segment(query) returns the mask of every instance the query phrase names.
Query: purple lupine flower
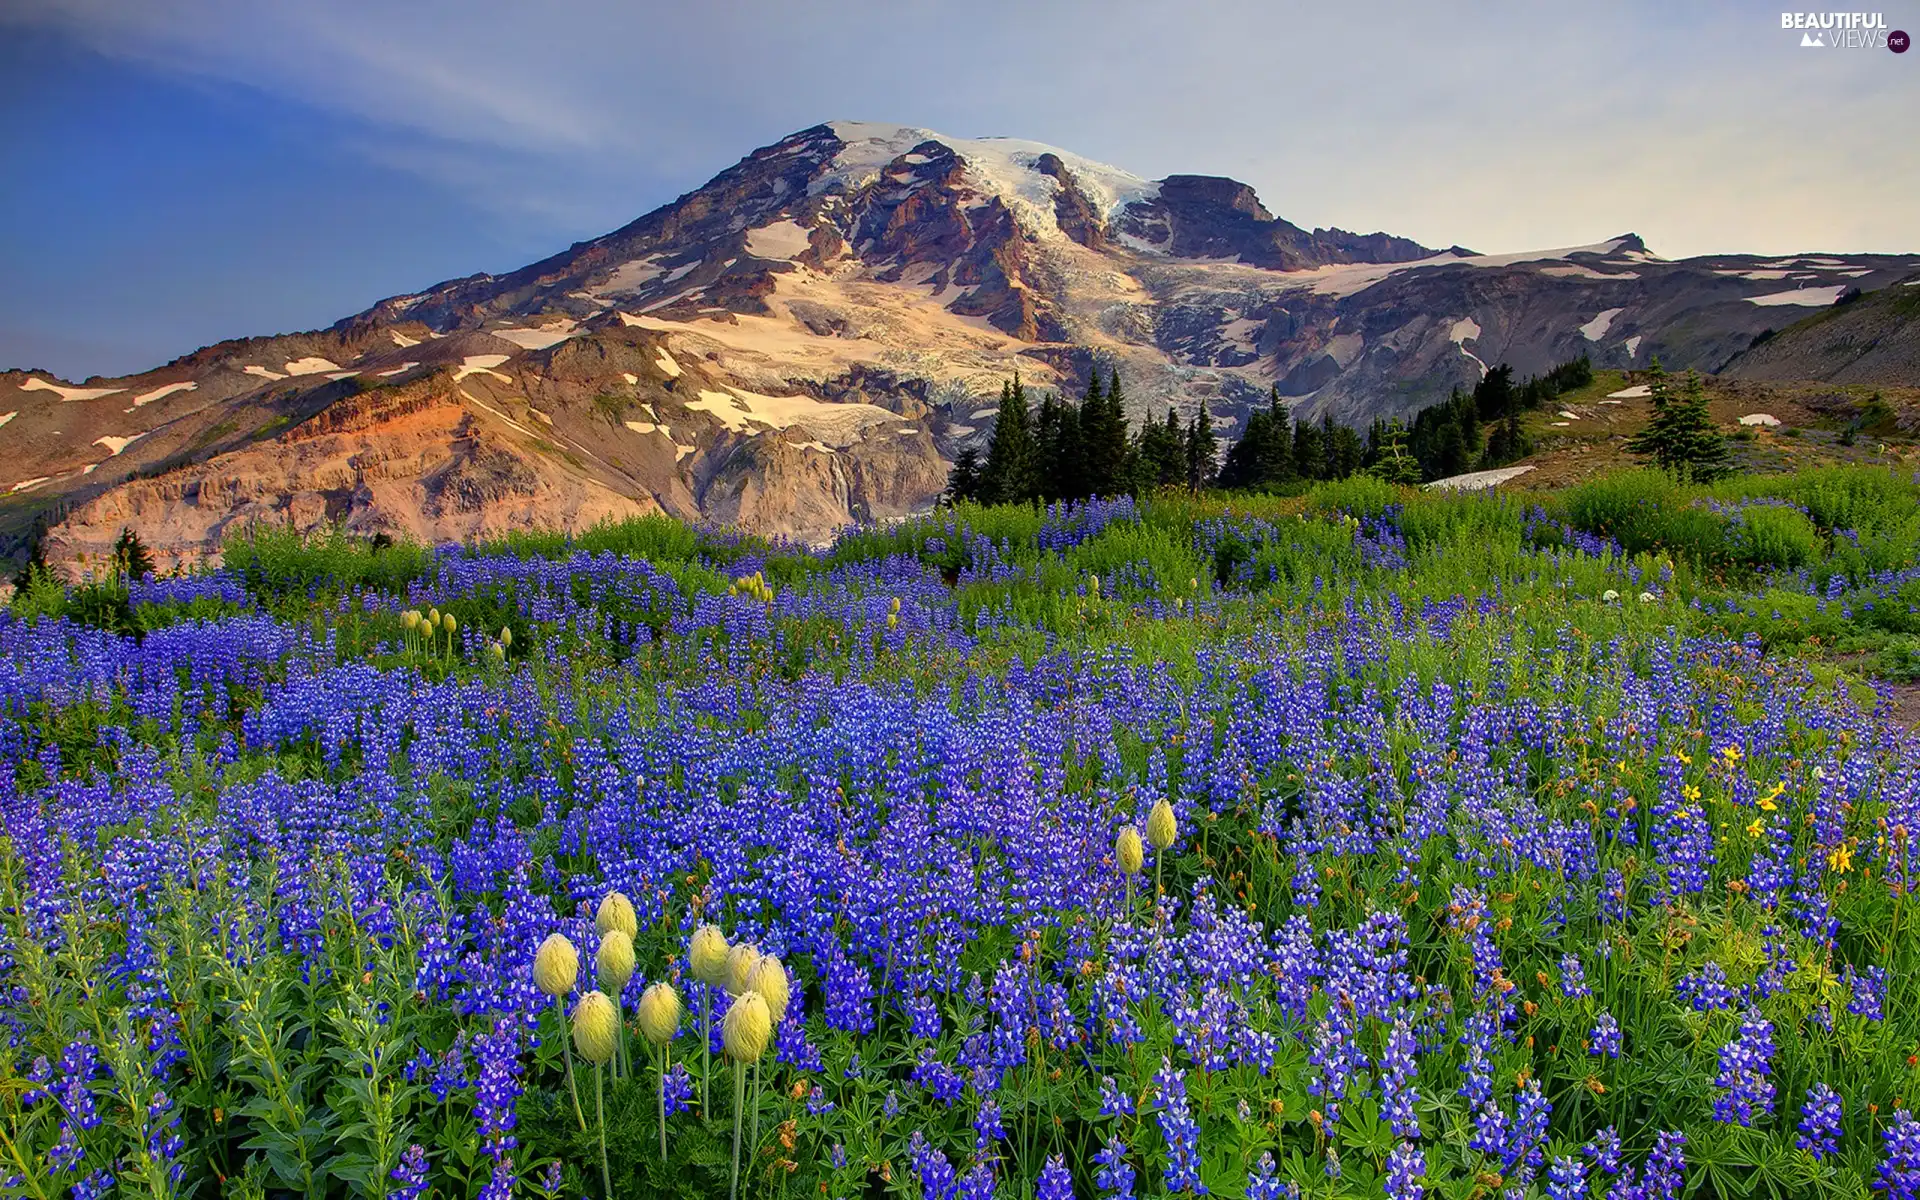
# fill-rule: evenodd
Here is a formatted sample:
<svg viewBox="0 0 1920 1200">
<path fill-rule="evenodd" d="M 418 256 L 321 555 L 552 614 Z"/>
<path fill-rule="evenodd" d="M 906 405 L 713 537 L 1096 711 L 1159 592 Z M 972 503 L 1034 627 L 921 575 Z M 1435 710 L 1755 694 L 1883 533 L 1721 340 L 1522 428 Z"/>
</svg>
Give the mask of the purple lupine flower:
<svg viewBox="0 0 1920 1200">
<path fill-rule="evenodd" d="M 1655 1146 L 1646 1161 L 1644 1177 L 1641 1184 L 1641 1193 L 1645 1200 L 1678 1200 L 1684 1187 L 1686 1163 L 1683 1148 L 1687 1140 L 1682 1133 L 1675 1131 L 1657 1133 Z"/>
<path fill-rule="evenodd" d="M 1424 1153 L 1414 1142 L 1402 1141 L 1389 1153 L 1385 1191 L 1389 1200 L 1423 1200 L 1425 1193 L 1423 1182 L 1426 1171 Z"/>
<path fill-rule="evenodd" d="M 1909 1109 L 1896 1109 L 1883 1134 L 1884 1153 L 1872 1189 L 1882 1193 L 1886 1200 L 1920 1200 L 1920 1120 L 1915 1119 Z"/>
<path fill-rule="evenodd" d="M 685 1062 L 675 1062 L 661 1082 L 667 1115 L 671 1116 L 690 1110 L 693 1085 Z"/>
<path fill-rule="evenodd" d="M 1575 1157 L 1562 1155 L 1555 1156 L 1549 1166 L 1547 1192 L 1549 1200 L 1585 1200 L 1588 1193 L 1585 1164 Z"/>
<path fill-rule="evenodd" d="M 976 1133 L 975 1156 L 982 1158 L 989 1157 L 993 1146 L 1007 1137 L 1001 1118 L 1000 1106 L 991 1098 L 986 1098 L 981 1101 L 972 1125 Z"/>
<path fill-rule="evenodd" d="M 958 1182 L 953 1166 L 944 1153 L 927 1142 L 922 1132 L 916 1130 L 910 1139 L 909 1154 L 925 1200 L 957 1200 Z"/>
<path fill-rule="evenodd" d="M 1582 1155 L 1590 1160 L 1594 1169 L 1608 1175 L 1618 1174 L 1622 1165 L 1622 1145 L 1620 1137 L 1614 1127 L 1609 1126 L 1596 1135 L 1582 1147 Z"/>
<path fill-rule="evenodd" d="M 1841 1096 L 1825 1082 L 1819 1082 L 1809 1089 L 1803 1106 L 1796 1146 L 1810 1153 L 1816 1161 L 1837 1152 L 1842 1112 Z"/>
<path fill-rule="evenodd" d="M 1035 1200 L 1074 1200 L 1071 1176 L 1065 1166 L 1062 1155 L 1055 1154 L 1048 1157 L 1036 1183 Z"/>
<path fill-rule="evenodd" d="M 1280 1200 L 1283 1195 L 1283 1183 L 1277 1176 L 1275 1163 L 1270 1152 L 1263 1152 L 1249 1176 L 1245 1195 L 1247 1200 Z"/>
<path fill-rule="evenodd" d="M 1569 952 L 1563 955 L 1560 961 L 1560 989 L 1563 997 L 1571 999 L 1591 996 L 1591 990 L 1585 982 L 1583 965 L 1577 954 Z"/>
<path fill-rule="evenodd" d="M 1868 967 L 1864 972 L 1856 973 L 1850 964 L 1843 967 L 1842 980 L 1850 990 L 1847 1012 L 1874 1021 L 1883 1021 L 1887 976 L 1885 968 L 1878 966 Z"/>
<path fill-rule="evenodd" d="M 1774 1052 L 1771 1022 L 1750 1011 L 1743 1016 L 1736 1039 L 1721 1048 L 1715 1086 L 1725 1090 L 1714 1101 L 1714 1119 L 1723 1123 L 1751 1126 L 1757 1111 L 1761 1116 L 1772 1112 L 1775 1089 L 1771 1079 L 1770 1061 Z"/>
<path fill-rule="evenodd" d="M 1110 1138 L 1103 1149 L 1095 1154 L 1094 1159 L 1098 1168 L 1095 1178 L 1096 1187 L 1101 1190 L 1101 1200 L 1133 1200 L 1134 1171 L 1128 1160 L 1126 1145 L 1116 1138 Z"/>
<path fill-rule="evenodd" d="M 998 1200 L 998 1183 L 992 1162 L 981 1162 L 960 1179 L 957 1192 L 957 1200 Z"/>
<path fill-rule="evenodd" d="M 1154 1077 L 1157 1088 L 1156 1120 L 1167 1146 L 1167 1161 L 1163 1170 L 1164 1186 L 1171 1192 L 1189 1191 L 1195 1194 L 1208 1194 L 1200 1179 L 1199 1126 L 1188 1105 L 1184 1071 L 1174 1070 L 1169 1059 L 1163 1057 L 1163 1067 Z"/>
<path fill-rule="evenodd" d="M 388 1191 L 388 1200 L 416 1200 L 426 1192 L 428 1163 L 425 1149 L 418 1142 L 409 1146 L 390 1176 L 397 1186 Z"/>
<path fill-rule="evenodd" d="M 1111 1076 L 1103 1076 L 1100 1081 L 1101 1099 L 1100 1115 L 1109 1117 L 1134 1115 L 1135 1110 L 1135 1100 L 1129 1093 L 1119 1087 Z"/>
<path fill-rule="evenodd" d="M 1591 1055 L 1617 1058 L 1621 1055 L 1622 1037 L 1621 1029 L 1615 1018 L 1609 1013 L 1603 1011 L 1596 1019 L 1590 1038 L 1589 1051 Z"/>
<path fill-rule="evenodd" d="M 1383 1055 L 1380 1061 L 1381 1087 L 1384 1103 L 1383 1115 L 1389 1121 L 1396 1136 L 1402 1138 L 1418 1138 L 1420 1131 L 1416 1108 L 1420 1098 L 1415 1082 L 1417 1075 L 1415 1038 L 1410 1024 L 1403 1013 L 1396 1018 L 1389 1032 Z"/>
</svg>

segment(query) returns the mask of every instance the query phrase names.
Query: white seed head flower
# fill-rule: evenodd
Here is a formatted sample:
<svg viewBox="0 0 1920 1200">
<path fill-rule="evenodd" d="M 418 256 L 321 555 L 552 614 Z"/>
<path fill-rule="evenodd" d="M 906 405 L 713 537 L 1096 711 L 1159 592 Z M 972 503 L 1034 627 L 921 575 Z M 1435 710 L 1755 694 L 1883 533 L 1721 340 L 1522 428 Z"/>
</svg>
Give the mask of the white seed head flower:
<svg viewBox="0 0 1920 1200">
<path fill-rule="evenodd" d="M 636 964 L 634 947 L 631 938 L 621 929 L 612 929 L 602 936 L 596 955 L 596 979 L 603 990 L 615 995 L 620 993 L 634 974 Z"/>
<path fill-rule="evenodd" d="M 776 1025 L 783 1021 L 791 1001 L 791 980 L 784 966 L 776 956 L 770 954 L 761 957 L 750 974 L 748 981 L 748 990 L 760 994 L 767 1002 L 772 1022 Z"/>
<path fill-rule="evenodd" d="M 573 989 L 578 974 L 579 960 L 576 948 L 564 934 L 555 933 L 546 938 L 536 952 L 533 969 L 533 979 L 540 991 L 551 997 L 560 997 Z"/>
<path fill-rule="evenodd" d="M 589 991 L 578 1002 L 571 1017 L 574 1045 L 583 1058 L 596 1066 L 605 1064 L 612 1060 L 619 1030 L 619 1021 L 613 1004 L 607 996 L 599 991 Z"/>
<path fill-rule="evenodd" d="M 603 935 L 614 930 L 624 932 L 629 939 L 637 937 L 638 930 L 637 917 L 632 903 L 624 893 L 613 890 L 605 896 L 598 907 L 596 915 L 596 928 Z"/>
<path fill-rule="evenodd" d="M 1171 847 L 1177 836 L 1177 824 L 1171 805 L 1164 799 L 1157 801 L 1150 812 L 1146 830 L 1147 838 L 1157 850 L 1163 851 Z"/>
<path fill-rule="evenodd" d="M 1126 825 L 1120 830 L 1116 840 L 1115 849 L 1116 861 L 1122 872 L 1130 875 L 1140 873 L 1144 864 L 1144 850 L 1140 833 L 1133 825 Z"/>
<path fill-rule="evenodd" d="M 1608 589 L 1601 594 L 1601 600 L 1606 603 L 1612 603 L 1618 600 L 1619 594 L 1615 589 Z"/>
<path fill-rule="evenodd" d="M 754 1062 L 763 1055 L 771 1034 L 771 1015 L 765 999 L 755 992 L 749 990 L 738 996 L 729 1007 L 723 1020 L 723 1044 L 726 1055 L 737 1063 Z"/>
<path fill-rule="evenodd" d="M 1639 597 L 1640 602 L 1645 603 L 1650 603 L 1654 601 L 1656 597 L 1652 592 L 1642 592 Z"/>
<path fill-rule="evenodd" d="M 717 926 L 703 923 L 692 935 L 689 945 L 689 965 L 695 978 L 713 987 L 723 986 L 726 981 L 726 965 L 729 947 L 725 936 Z"/>
<path fill-rule="evenodd" d="M 643 1035 L 655 1046 L 663 1046 L 676 1035 L 681 1020 L 682 1006 L 679 994 L 670 983 L 662 982 L 651 985 L 644 991 L 638 1005 L 637 1018 Z"/>
<path fill-rule="evenodd" d="M 725 965 L 727 990 L 736 996 L 750 990 L 749 979 L 761 956 L 757 948 L 745 943 L 737 943 L 729 949 Z"/>
</svg>

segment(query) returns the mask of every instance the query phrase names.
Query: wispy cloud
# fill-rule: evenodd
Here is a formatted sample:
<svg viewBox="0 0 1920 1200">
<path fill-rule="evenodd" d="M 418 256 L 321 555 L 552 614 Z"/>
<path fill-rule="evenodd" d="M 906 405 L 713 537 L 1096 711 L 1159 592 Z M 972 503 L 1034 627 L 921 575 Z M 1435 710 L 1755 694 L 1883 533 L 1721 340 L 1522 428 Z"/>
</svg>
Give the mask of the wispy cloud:
<svg viewBox="0 0 1920 1200">
<path fill-rule="evenodd" d="M 1055 142 L 1147 174 L 1192 171 L 1233 174 L 1257 185 L 1271 208 L 1303 223 L 1386 229 L 1432 241 L 1504 249 L 1586 240 L 1633 226 L 1667 254 L 1723 249 L 1892 248 L 1920 243 L 1910 196 L 1920 193 L 1920 157 L 1891 130 L 1920 87 L 1915 64 L 1881 52 L 1802 52 L 1770 13 L 1737 3 L 1547 6 L 1503 0 L 1463 7 L 1415 3 L 1276 5 L 1260 0 L 936 4 L 925 0 L 694 3 L 588 0 L 539 5 L 491 0 L 334 0 L 322 5 L 270 0 L 14 0 L 0 20 L 39 26 L 148 67 L 259 89 L 339 116 L 367 157 L 462 189 L 517 221 L 551 221 L 566 235 L 635 216 L 764 142 L 836 115 L 911 122 L 961 133 L 1002 132 Z"/>
</svg>

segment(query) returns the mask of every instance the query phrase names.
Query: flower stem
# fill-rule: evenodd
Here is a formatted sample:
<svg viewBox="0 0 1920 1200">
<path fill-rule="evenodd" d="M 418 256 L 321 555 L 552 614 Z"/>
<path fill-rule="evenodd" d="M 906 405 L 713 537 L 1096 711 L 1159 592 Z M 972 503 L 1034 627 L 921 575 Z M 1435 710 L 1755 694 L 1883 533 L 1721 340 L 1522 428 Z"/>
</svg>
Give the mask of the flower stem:
<svg viewBox="0 0 1920 1200">
<path fill-rule="evenodd" d="M 561 1027 L 563 1050 L 566 1062 L 568 1083 L 580 1130 L 584 1133 L 587 1128 L 578 1095 L 571 1049 L 570 1029 L 563 1002 L 560 997 L 555 997 L 555 1003 Z"/>
<path fill-rule="evenodd" d="M 604 1111 L 604 1068 L 595 1064 L 596 1104 L 599 1134 L 604 1195 L 612 1200 L 613 1194 L 610 1183 Z"/>
<path fill-rule="evenodd" d="M 730 1200 L 738 1200 L 738 1186 L 745 1076 L 743 1066 L 736 1062 L 735 1069 L 736 1084 L 735 1089 L 735 1110 L 732 1179 L 730 1190 Z"/>
<path fill-rule="evenodd" d="M 662 1162 L 666 1161 L 667 1151 L 665 1117 L 665 1080 L 670 1068 L 671 1051 L 670 1043 L 662 1047 L 660 1067 L 660 1084 L 658 1098 L 659 1129 Z"/>
</svg>

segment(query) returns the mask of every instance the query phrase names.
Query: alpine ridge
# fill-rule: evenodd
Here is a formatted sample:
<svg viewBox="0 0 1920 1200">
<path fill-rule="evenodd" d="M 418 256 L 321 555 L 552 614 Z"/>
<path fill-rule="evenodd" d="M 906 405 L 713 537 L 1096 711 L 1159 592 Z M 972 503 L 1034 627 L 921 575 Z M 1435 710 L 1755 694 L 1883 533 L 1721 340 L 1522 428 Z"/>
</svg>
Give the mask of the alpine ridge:
<svg viewBox="0 0 1920 1200">
<path fill-rule="evenodd" d="M 1229 442 L 1273 387 L 1296 410 L 1353 424 L 1414 411 L 1504 360 L 1523 376 L 1584 353 L 1598 366 L 1719 369 L 1773 331 L 1850 294 L 1920 280 L 1920 255 L 1720 256 L 1664 261 L 1631 233 L 1565 249 L 1499 254 L 1431 248 L 1389 233 L 1303 228 L 1273 214 L 1245 183 L 1199 174 L 1152 180 L 1039 143 L 846 121 L 813 126 L 754 152 L 697 189 L 619 229 L 503 276 L 475 275 L 383 300 L 320 331 L 223 341 L 136 376 L 72 384 L 35 372 L 0 372 L 0 437 L 12 474 L 0 477 L 0 529 L 13 553 L 42 524 L 50 561 L 88 567 L 126 526 L 137 528 L 162 566 L 216 556 L 223 541 L 260 522 L 449 540 L 531 524 L 571 528 L 653 510 L 817 541 L 848 524 L 897 518 L 933 503 L 958 452 L 989 437 L 1000 382 L 1017 370 L 1031 386 L 1079 392 L 1095 365 L 1121 373 L 1134 419 L 1206 406 Z M 1799 372 L 1784 343 L 1764 359 L 1773 378 Z"/>
</svg>

